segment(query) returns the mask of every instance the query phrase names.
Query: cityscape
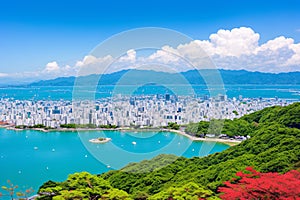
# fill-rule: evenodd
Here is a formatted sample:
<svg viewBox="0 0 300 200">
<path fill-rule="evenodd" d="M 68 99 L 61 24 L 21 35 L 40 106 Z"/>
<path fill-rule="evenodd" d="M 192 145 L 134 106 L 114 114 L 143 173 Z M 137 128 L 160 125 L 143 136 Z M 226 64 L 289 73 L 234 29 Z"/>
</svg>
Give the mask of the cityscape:
<svg viewBox="0 0 300 200">
<path fill-rule="evenodd" d="M 73 102 L 65 100 L 56 101 L 46 100 L 41 100 L 37 101 L 27 100 L 0 99 L 0 121 L 17 126 L 29 126 L 42 125 L 46 127 L 58 128 L 63 124 L 92 124 L 97 126 L 104 125 L 114 125 L 120 127 L 160 127 L 167 126 L 170 122 L 182 125 L 204 121 L 209 121 L 212 119 L 232 119 L 240 117 L 265 108 L 277 105 L 282 106 L 286 106 L 293 102 L 292 100 L 287 100 L 275 98 L 243 98 L 241 95 L 237 98 L 229 98 L 225 95 L 219 95 L 214 98 L 210 98 L 206 95 L 202 97 L 180 96 L 165 94 L 165 95 L 160 94 L 156 95 L 148 95 L 128 96 L 116 95 L 116 97 L 103 98 L 95 101 L 75 101 Z"/>
</svg>

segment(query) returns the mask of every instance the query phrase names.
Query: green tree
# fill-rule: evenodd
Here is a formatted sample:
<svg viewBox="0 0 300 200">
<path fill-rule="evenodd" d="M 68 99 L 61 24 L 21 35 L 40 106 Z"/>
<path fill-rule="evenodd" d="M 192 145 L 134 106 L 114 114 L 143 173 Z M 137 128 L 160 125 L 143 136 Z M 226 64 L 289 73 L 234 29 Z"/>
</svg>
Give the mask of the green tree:
<svg viewBox="0 0 300 200">
<path fill-rule="evenodd" d="M 127 192 L 121 190 L 115 189 L 111 189 L 109 190 L 103 195 L 102 195 L 101 199 L 114 200 L 130 200 L 133 198 L 130 198 Z"/>
<path fill-rule="evenodd" d="M 189 200 L 208 199 L 220 199 L 216 197 L 212 191 L 205 189 L 204 189 L 195 183 L 193 182 L 191 182 L 186 184 L 181 187 L 171 187 L 166 190 L 156 194 L 149 198 L 149 200 L 155 200 L 168 199 L 185 200 Z"/>
<path fill-rule="evenodd" d="M 180 126 L 181 125 L 179 125 L 175 122 L 168 122 L 168 124 L 167 128 L 177 130 L 179 130 Z"/>
</svg>

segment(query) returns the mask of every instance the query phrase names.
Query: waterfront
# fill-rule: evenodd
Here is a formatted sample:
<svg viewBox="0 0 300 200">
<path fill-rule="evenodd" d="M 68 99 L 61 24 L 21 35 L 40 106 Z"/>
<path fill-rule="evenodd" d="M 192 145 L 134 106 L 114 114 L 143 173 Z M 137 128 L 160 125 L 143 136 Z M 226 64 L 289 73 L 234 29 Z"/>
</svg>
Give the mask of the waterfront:
<svg viewBox="0 0 300 200">
<path fill-rule="evenodd" d="M 230 98 L 225 95 L 219 95 L 211 98 L 207 96 L 202 97 L 180 96 L 168 94 L 159 94 L 155 95 L 138 95 L 129 97 L 120 95 L 114 97 L 104 98 L 92 101 L 92 100 L 71 101 L 61 100 L 57 101 L 45 100 L 24 100 L 0 99 L 0 122 L 13 125 L 19 128 L 23 126 L 41 128 L 41 127 L 56 128 L 67 126 L 71 124 L 84 125 L 89 125 L 95 128 L 103 126 L 128 127 L 155 127 L 157 128 L 166 126 L 170 123 L 175 123 L 179 125 L 184 125 L 201 121 L 209 121 L 212 119 L 232 119 L 241 117 L 244 115 L 273 106 L 285 106 L 294 101 L 276 98 L 243 98 L 242 96 Z"/>
<path fill-rule="evenodd" d="M 0 184 L 4 186 L 8 179 L 23 188 L 33 187 L 36 191 L 41 184 L 49 179 L 59 181 L 66 179 L 67 175 L 75 172 L 86 171 L 94 174 L 101 173 L 113 168 L 120 168 L 129 163 L 151 158 L 162 153 L 181 155 L 185 157 L 202 156 L 227 149 L 229 146 L 224 144 L 212 142 L 193 142 L 184 136 L 169 132 L 155 133 L 157 132 L 133 132 L 109 131 L 67 132 L 55 132 L 46 133 L 31 130 L 17 131 L 4 129 L 0 129 Z M 87 141 L 90 139 L 105 136 L 112 138 L 112 141 L 104 144 L 94 144 Z M 134 141 L 136 145 L 131 144 Z"/>
</svg>

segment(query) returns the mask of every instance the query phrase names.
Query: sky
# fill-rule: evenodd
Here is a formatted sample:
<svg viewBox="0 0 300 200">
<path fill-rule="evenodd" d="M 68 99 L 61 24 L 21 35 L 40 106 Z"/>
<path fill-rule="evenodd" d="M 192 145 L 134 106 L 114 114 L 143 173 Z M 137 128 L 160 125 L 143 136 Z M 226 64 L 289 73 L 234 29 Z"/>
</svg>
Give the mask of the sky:
<svg viewBox="0 0 300 200">
<path fill-rule="evenodd" d="M 300 71 L 300 0 L 260 1 L 256 0 L 232 1 L 214 0 L 196 1 L 161 1 L 156 0 L 148 1 L 119 1 L 113 0 L 109 1 L 91 0 L 82 1 L 34 0 L 21 1 L 13 0 L 2 0 L 0 8 L 0 79 L 16 77 L 31 80 L 54 78 L 60 76 L 74 75 L 89 61 L 93 60 L 98 63 L 103 61 L 108 62 L 111 57 L 101 58 L 94 58 L 88 55 L 96 46 L 108 38 L 123 31 L 144 27 L 161 27 L 171 29 L 187 35 L 195 40 L 187 45 L 187 49 L 174 48 L 170 51 L 175 51 L 181 55 L 194 50 L 193 46 L 198 45 L 209 55 L 218 68 L 229 69 L 245 69 L 250 71 L 279 72 Z M 141 62 L 141 58 L 136 58 L 136 51 L 128 49 L 127 58 L 133 56 L 136 62 Z M 155 52 L 156 58 L 160 58 L 160 62 L 167 61 L 162 53 Z M 163 50 L 169 47 L 162 47 Z"/>
</svg>

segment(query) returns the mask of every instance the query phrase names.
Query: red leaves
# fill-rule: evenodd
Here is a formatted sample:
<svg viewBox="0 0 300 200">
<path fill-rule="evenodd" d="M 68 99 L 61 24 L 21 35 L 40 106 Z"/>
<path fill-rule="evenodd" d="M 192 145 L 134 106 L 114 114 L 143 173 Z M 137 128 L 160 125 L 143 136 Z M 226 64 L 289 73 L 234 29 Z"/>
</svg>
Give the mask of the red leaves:
<svg viewBox="0 0 300 200">
<path fill-rule="evenodd" d="M 250 167 L 245 168 L 249 173 L 237 172 L 236 175 L 241 178 L 228 181 L 224 182 L 225 186 L 218 189 L 219 192 L 223 193 L 220 197 L 223 199 L 237 199 L 241 200 L 256 199 L 280 199 L 284 200 L 293 199 L 300 199 L 300 172 L 293 170 L 288 172 L 284 174 L 272 173 L 261 173 L 256 171 Z"/>
</svg>

